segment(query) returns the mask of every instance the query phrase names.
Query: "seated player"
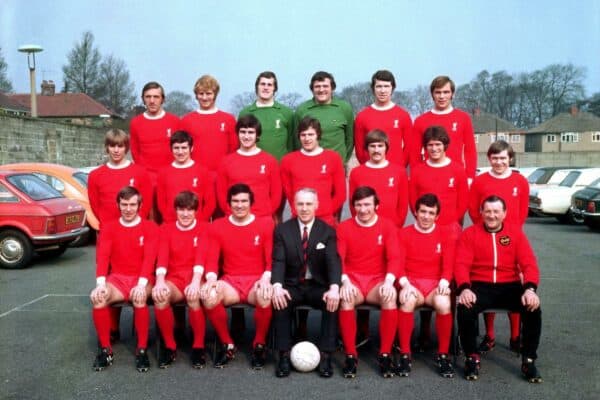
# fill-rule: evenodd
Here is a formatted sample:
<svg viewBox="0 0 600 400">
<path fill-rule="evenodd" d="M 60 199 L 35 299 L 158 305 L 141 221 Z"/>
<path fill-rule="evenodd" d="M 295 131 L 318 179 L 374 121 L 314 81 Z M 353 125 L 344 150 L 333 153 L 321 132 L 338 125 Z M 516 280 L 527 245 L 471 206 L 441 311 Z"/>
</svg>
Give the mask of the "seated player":
<svg viewBox="0 0 600 400">
<path fill-rule="evenodd" d="M 272 287 L 270 282 L 271 276 L 272 239 L 273 235 L 273 220 L 269 217 L 258 218 L 250 212 L 254 197 L 247 184 L 235 184 L 228 189 L 227 200 L 232 213 L 229 217 L 218 219 L 211 225 L 206 270 L 206 281 L 201 290 L 201 297 L 207 316 L 214 328 L 223 346 L 214 361 L 214 368 L 223 368 L 235 356 L 236 348 L 228 330 L 225 306 L 241 303 L 247 303 L 255 306 L 254 317 L 256 330 L 253 345 L 251 364 L 253 369 L 262 369 L 266 359 L 266 351 L 265 344 L 272 313 L 271 303 Z"/>
<path fill-rule="evenodd" d="M 175 321 L 171 305 L 185 301 L 189 310 L 189 319 L 193 334 L 191 359 L 193 368 L 203 368 L 206 363 L 204 347 L 205 323 L 205 318 L 200 301 L 200 290 L 208 243 L 208 224 L 200 222 L 195 218 L 199 203 L 197 195 L 190 191 L 184 191 L 175 196 L 174 205 L 177 220 L 173 223 L 166 223 L 161 226 L 160 239 L 156 273 L 156 282 L 152 292 L 156 321 L 162 337 L 164 345 L 159 356 L 159 368 L 166 368 L 176 359 L 176 343 L 174 335 Z"/>
<path fill-rule="evenodd" d="M 354 307 L 363 303 L 374 304 L 381 306 L 380 329 L 380 347 L 378 360 L 382 377 L 393 377 L 392 359 L 390 355 L 397 324 L 396 295 L 394 284 L 399 265 L 399 257 L 397 228 L 392 221 L 376 215 L 379 200 L 374 189 L 366 185 L 356 189 L 352 195 L 352 203 L 357 216 L 341 223 L 337 229 L 339 254 L 342 262 L 342 285 L 340 289 L 340 299 L 339 323 L 346 356 L 343 371 L 344 378 L 356 377 L 358 358 L 355 341 L 357 328 Z"/>
<path fill-rule="evenodd" d="M 541 317 L 540 300 L 536 292 L 539 281 L 540 274 L 536 258 L 528 240 L 520 225 L 505 223 L 507 213 L 506 204 L 502 198 L 493 195 L 484 199 L 481 206 L 482 223 L 477 223 L 464 230 L 458 242 L 454 273 L 458 294 L 457 318 L 461 342 L 466 356 L 464 373 L 467 380 L 475 380 L 479 378 L 480 355 L 477 349 L 478 314 L 487 308 L 505 308 L 511 311 L 520 313 L 522 324 L 522 375 L 531 383 L 543 382 L 541 376 L 535 365 L 541 332 Z"/>
<path fill-rule="evenodd" d="M 417 199 L 415 206 L 415 224 L 400 230 L 400 266 L 399 281 L 401 288 L 399 295 L 400 308 L 398 314 L 398 327 L 400 348 L 401 352 L 396 371 L 399 376 L 408 376 L 411 370 L 410 342 L 414 324 L 414 311 L 418 306 L 426 305 L 433 308 L 436 313 L 436 329 L 438 337 L 438 348 L 437 361 L 440 375 L 449 378 L 454 377 L 454 370 L 448 355 L 452 331 L 451 294 L 449 286 L 451 281 L 454 258 L 454 241 L 449 233 L 449 228 L 440 227 L 436 223 L 441 212 L 440 202 L 435 194 L 425 194 Z"/>
<path fill-rule="evenodd" d="M 158 208 L 162 216 L 163 222 L 167 223 L 176 222 L 176 215 L 173 205 L 174 199 L 181 191 L 188 190 L 194 192 L 198 197 L 199 204 L 196 217 L 200 221 L 209 221 L 216 205 L 214 189 L 214 182 L 206 168 L 202 166 L 191 157 L 194 150 L 194 141 L 192 136 L 184 131 L 177 131 L 171 136 L 170 141 L 173 162 L 168 166 L 160 170 L 157 186 L 157 200 Z"/>
<path fill-rule="evenodd" d="M 149 315 L 147 300 L 151 292 L 151 282 L 156 256 L 158 229 L 154 222 L 140 218 L 139 212 L 143 198 L 137 189 L 128 186 L 120 190 L 116 198 L 121 217 L 104 225 L 97 244 L 96 264 L 96 288 L 91 291 L 90 298 L 93 306 L 92 315 L 100 346 L 99 352 L 93 365 L 95 371 L 100 371 L 112 364 L 113 356 L 110 340 L 110 328 L 111 324 L 109 306 L 115 303 L 124 301 L 131 302 L 134 308 L 134 324 L 137 335 L 137 347 L 135 361 L 137 371 L 147 372 L 150 365 L 147 353 L 147 347 L 149 323 Z"/>
</svg>

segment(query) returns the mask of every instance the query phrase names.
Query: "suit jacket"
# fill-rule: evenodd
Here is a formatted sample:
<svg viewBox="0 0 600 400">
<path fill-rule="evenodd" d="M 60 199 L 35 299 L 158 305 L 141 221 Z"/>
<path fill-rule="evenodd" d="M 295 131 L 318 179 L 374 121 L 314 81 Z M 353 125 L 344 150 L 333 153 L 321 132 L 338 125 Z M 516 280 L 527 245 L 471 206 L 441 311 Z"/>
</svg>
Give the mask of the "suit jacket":
<svg viewBox="0 0 600 400">
<path fill-rule="evenodd" d="M 276 227 L 274 232 L 272 270 L 272 283 L 280 283 L 286 286 L 297 286 L 300 282 L 300 276 L 304 262 L 299 225 L 297 218 L 292 218 Z M 308 241 L 307 258 L 308 268 L 314 280 L 321 285 L 328 286 L 332 284 L 341 284 L 341 262 L 337 251 L 336 234 L 333 228 L 320 219 L 316 218 L 311 230 Z"/>
</svg>

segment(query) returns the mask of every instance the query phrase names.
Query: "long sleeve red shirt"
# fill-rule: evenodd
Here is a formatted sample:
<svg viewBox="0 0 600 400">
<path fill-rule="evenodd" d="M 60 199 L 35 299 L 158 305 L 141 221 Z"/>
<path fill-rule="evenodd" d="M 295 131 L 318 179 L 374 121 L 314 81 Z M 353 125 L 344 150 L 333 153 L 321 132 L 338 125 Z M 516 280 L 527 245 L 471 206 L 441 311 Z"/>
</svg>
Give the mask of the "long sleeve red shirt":
<svg viewBox="0 0 600 400">
<path fill-rule="evenodd" d="M 208 236 L 209 224 L 196 220 L 194 226 L 186 229 L 181 227 L 175 222 L 161 225 L 160 230 L 160 238 L 157 262 L 157 268 L 165 268 L 167 271 L 167 280 L 169 273 L 187 272 L 191 274 L 195 265 L 205 267 L 208 245 Z"/>
<path fill-rule="evenodd" d="M 438 280 L 443 278 L 450 282 L 452 278 L 454 258 L 455 243 L 451 240 L 450 236 L 444 227 L 437 225 L 428 233 L 418 229 L 415 225 L 404 227 L 399 233 L 400 249 L 400 269 L 398 277 L 407 277 L 409 281 L 412 279 L 429 279 Z"/>
</svg>

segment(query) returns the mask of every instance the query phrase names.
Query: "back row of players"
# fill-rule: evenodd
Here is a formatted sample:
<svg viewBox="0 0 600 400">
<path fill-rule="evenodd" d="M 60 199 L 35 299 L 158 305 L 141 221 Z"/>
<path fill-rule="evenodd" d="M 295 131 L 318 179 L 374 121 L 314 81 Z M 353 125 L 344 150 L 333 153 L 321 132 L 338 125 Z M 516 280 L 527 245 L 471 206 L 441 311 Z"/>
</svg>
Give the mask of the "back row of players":
<svg viewBox="0 0 600 400">
<path fill-rule="evenodd" d="M 493 171 L 476 179 L 468 191 L 475 172 L 476 158 L 473 132 L 468 114 L 451 107 L 454 84 L 448 77 L 435 78 L 430 88 L 436 108 L 416 119 L 412 128 L 409 115 L 390 100 L 396 82 L 389 71 L 377 71 L 371 80 L 376 103 L 360 112 L 353 124 L 350 105 L 331 96 L 336 84 L 331 75 L 320 71 L 310 80 L 314 98 L 299 106 L 295 114 L 273 99 L 278 86 L 274 73 L 262 72 L 256 80 L 257 101 L 243 110 L 238 120 L 214 107 L 219 85 L 213 77 L 203 75 L 193 88 L 201 108 L 180 119 L 163 111 L 164 89 L 153 81 L 144 87 L 142 97 L 148 111 L 131 121 L 131 139 L 121 130 L 110 130 L 105 137 L 109 162 L 89 175 L 89 200 L 101 223 L 97 257 L 97 288 L 92 292 L 93 314 L 101 348 L 94 366 L 100 370 L 112 362 L 109 303 L 130 299 L 135 306 L 134 320 L 138 334 L 137 369 L 148 369 L 147 345 L 148 313 L 145 300 L 152 292 L 157 321 L 166 345 L 158 364 L 167 367 L 175 358 L 171 304 L 187 298 L 194 337 L 192 364 L 197 367 L 205 365 L 203 307 L 224 346 L 215 360 L 216 367 L 223 367 L 236 353 L 227 329 L 224 305 L 247 301 L 255 305 L 256 335 L 253 345 L 252 367 L 261 368 L 265 359 L 265 338 L 274 308 L 280 354 L 276 375 L 289 375 L 288 302 L 302 298 L 325 308 L 321 349 L 324 353 L 319 370 L 321 376 L 332 376 L 330 353 L 335 348 L 335 318 L 327 315 L 340 309 L 339 320 L 347 356 L 343 375 L 350 377 L 356 374 L 354 305 L 365 301 L 382 305 L 380 364 L 383 376 L 407 375 L 410 370 L 410 337 L 413 309 L 424 302 L 436 308 L 439 343 L 438 365 L 443 376 L 453 376 L 453 369 L 447 357 L 451 326 L 448 286 L 453 274 L 454 248 L 467 207 L 476 226 L 489 224 L 481 218 L 482 204 L 502 205 L 490 220 L 505 222 L 519 234 L 527 213 L 528 183 L 508 168 L 513 149 L 505 142 L 495 142 L 487 153 Z M 515 275 L 529 306 L 538 283 L 537 266 L 528 244 L 517 262 L 508 261 L 507 270 L 488 276 L 483 282 L 509 282 Z M 354 218 L 339 224 L 337 241 L 334 233 L 315 242 L 310 233 L 315 220 L 335 227 L 346 196 L 344 165 L 353 150 L 353 138 L 361 165 L 350 172 L 351 211 Z M 279 264 L 281 280 L 271 276 L 272 223 L 281 221 L 282 193 L 289 202 L 297 232 L 297 254 L 275 239 L 273 272 Z M 415 237 L 398 245 L 396 232 L 404 223 L 409 203 L 416 220 L 414 232 L 428 234 L 440 226 L 430 255 Z M 464 329 L 465 377 L 476 380 L 480 360 L 475 346 L 476 330 Z M 534 362 L 537 343 L 530 335 L 523 342 L 523 369 L 529 381 L 540 381 Z M 286 281 L 292 255 L 300 256 L 295 284 L 302 289 L 292 296 Z M 398 325 L 402 355 L 394 368 L 389 352 Z M 152 223 L 145 222 L 156 197 L 155 220 L 164 221 L 159 243 Z M 317 250 L 334 249 L 332 256 L 311 262 L 311 242 Z M 504 235 L 500 239 L 502 246 L 520 246 L 522 239 Z M 471 294 L 469 273 L 459 284 L 460 295 Z M 317 279 L 319 265 L 325 261 L 325 281 Z M 337 247 L 341 256 L 340 277 L 336 278 Z M 367 244 L 366 228 L 372 228 L 374 245 Z M 401 312 L 397 313 L 396 279 L 401 288 L 399 296 Z M 413 255 L 416 275 L 407 274 Z M 156 271 L 152 253 L 160 248 Z M 135 164 L 125 158 L 130 145 Z M 403 168 L 411 161 L 410 181 Z M 223 215 L 209 227 L 202 223 Z M 518 281 L 519 272 L 525 273 L 525 284 Z M 440 302 L 433 299 L 443 295 L 449 300 Z M 473 298 L 466 296 L 465 302 L 472 306 Z"/>
</svg>

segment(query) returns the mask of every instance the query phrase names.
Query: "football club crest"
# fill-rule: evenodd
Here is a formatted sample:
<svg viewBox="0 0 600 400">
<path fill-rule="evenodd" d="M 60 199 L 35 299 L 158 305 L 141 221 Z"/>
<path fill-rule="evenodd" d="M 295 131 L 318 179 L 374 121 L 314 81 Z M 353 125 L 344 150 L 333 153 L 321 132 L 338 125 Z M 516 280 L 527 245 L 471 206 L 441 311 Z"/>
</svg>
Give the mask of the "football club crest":
<svg viewBox="0 0 600 400">
<path fill-rule="evenodd" d="M 506 236 L 501 236 L 499 239 L 499 243 L 503 246 L 508 246 L 511 242 L 511 241 L 510 237 L 505 235 Z"/>
<path fill-rule="evenodd" d="M 135 179 L 133 178 L 132 177 L 129 181 L 129 186 L 132 186 L 133 187 L 135 183 Z"/>
<path fill-rule="evenodd" d="M 398 127 L 399 129 L 399 120 L 397 119 L 394 120 L 393 128 L 397 129 Z"/>
<path fill-rule="evenodd" d="M 170 138 L 171 136 L 171 128 L 167 128 L 167 138 Z"/>
<path fill-rule="evenodd" d="M 388 180 L 388 187 L 394 187 L 394 177 L 389 177 Z"/>
<path fill-rule="evenodd" d="M 277 119 L 275 122 L 275 127 L 276 129 L 280 129 L 280 119 Z"/>
<path fill-rule="evenodd" d="M 327 165 L 325 164 L 323 164 L 321 168 L 321 174 L 326 174 L 327 172 Z"/>
<path fill-rule="evenodd" d="M 380 234 L 378 235 L 377 244 L 381 246 L 382 244 L 383 246 L 383 236 L 384 235 Z"/>
<path fill-rule="evenodd" d="M 517 197 L 518 195 L 518 189 L 515 185 L 515 187 L 513 187 L 513 194 L 512 192 L 513 197 Z"/>
<path fill-rule="evenodd" d="M 436 248 L 436 253 L 439 254 L 441 253 L 441 243 L 437 243 Z"/>
<path fill-rule="evenodd" d="M 198 185 L 198 178 L 196 177 L 193 178 L 192 187 L 197 187 Z"/>
<path fill-rule="evenodd" d="M 266 172 L 266 165 L 262 164 L 261 166 L 260 164 L 260 169 L 259 173 L 261 174 L 265 174 Z"/>
<path fill-rule="evenodd" d="M 259 246 L 260 244 L 260 236 L 258 235 L 256 235 L 254 239 L 254 244 L 255 246 Z"/>
<path fill-rule="evenodd" d="M 453 186 L 454 188 L 454 179 L 453 177 L 449 179 L 449 183 L 448 187 L 452 188 Z"/>
<path fill-rule="evenodd" d="M 452 125 L 452 131 L 455 132 L 457 131 L 457 127 L 458 123 L 457 122 L 453 122 Z"/>
<path fill-rule="evenodd" d="M 220 124 L 220 131 L 223 132 L 225 131 L 225 124 L 224 122 Z"/>
<path fill-rule="evenodd" d="M 193 239 L 193 247 L 197 247 L 198 238 L 196 235 Z"/>
<path fill-rule="evenodd" d="M 142 247 L 144 246 L 144 236 L 140 236 L 139 239 L 139 246 Z"/>
</svg>

